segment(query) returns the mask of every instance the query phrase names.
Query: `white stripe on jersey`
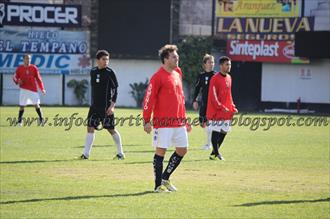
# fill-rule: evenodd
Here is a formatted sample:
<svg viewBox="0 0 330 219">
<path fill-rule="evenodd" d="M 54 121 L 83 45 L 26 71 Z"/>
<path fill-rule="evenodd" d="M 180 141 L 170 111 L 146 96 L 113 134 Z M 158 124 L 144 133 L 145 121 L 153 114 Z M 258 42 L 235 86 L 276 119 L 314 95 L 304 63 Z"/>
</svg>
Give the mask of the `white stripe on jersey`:
<svg viewBox="0 0 330 219">
<path fill-rule="evenodd" d="M 215 86 L 213 86 L 213 94 L 218 105 L 221 106 L 221 104 L 218 99 Z"/>
<path fill-rule="evenodd" d="M 148 88 L 146 97 L 145 101 L 144 110 L 147 110 L 148 108 L 149 100 L 151 95 L 152 89 L 152 84 L 150 83 Z"/>
</svg>

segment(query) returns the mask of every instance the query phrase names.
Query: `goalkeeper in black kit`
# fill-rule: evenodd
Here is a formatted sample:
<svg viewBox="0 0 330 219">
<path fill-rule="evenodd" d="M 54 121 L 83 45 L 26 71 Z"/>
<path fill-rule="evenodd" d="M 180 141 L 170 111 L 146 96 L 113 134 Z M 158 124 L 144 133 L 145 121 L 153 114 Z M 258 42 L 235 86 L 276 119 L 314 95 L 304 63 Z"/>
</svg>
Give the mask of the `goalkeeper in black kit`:
<svg viewBox="0 0 330 219">
<path fill-rule="evenodd" d="M 95 137 L 95 129 L 99 130 L 100 123 L 102 124 L 103 128 L 107 130 L 111 135 L 116 145 L 117 149 L 117 153 L 113 159 L 123 160 L 125 157 L 122 146 L 121 137 L 118 131 L 115 129 L 114 116 L 115 105 L 117 97 L 118 91 L 117 93 L 118 83 L 114 71 L 108 67 L 110 54 L 105 50 L 99 50 L 96 54 L 97 67 L 92 68 L 90 73 L 91 79 L 91 105 L 89 109 L 88 117 L 87 132 L 83 154 L 79 157 L 82 159 L 87 159 L 89 158 Z"/>
<path fill-rule="evenodd" d="M 215 61 L 214 63 L 214 58 L 213 56 L 209 54 L 205 54 L 203 58 L 203 67 L 204 71 L 199 74 L 196 81 L 193 97 L 193 107 L 196 112 L 199 108 L 199 120 L 201 127 L 205 130 L 206 136 L 206 141 L 205 146 L 204 144 L 201 149 L 208 150 L 212 148 L 211 139 L 211 134 L 206 124 L 207 122 L 206 116 L 208 97 L 209 87 L 209 83 L 211 79 L 214 75 L 215 74 L 214 67 Z M 200 104 L 199 106 L 198 101 L 197 99 L 200 94 Z"/>
</svg>

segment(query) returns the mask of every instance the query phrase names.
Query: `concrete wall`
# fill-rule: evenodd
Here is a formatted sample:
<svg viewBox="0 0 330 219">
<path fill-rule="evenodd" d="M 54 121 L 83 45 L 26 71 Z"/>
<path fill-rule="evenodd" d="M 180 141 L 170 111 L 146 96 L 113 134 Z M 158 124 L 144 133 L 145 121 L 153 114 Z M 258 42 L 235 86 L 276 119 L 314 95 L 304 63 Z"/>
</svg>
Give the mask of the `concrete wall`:
<svg viewBox="0 0 330 219">
<path fill-rule="evenodd" d="M 67 85 L 68 82 L 73 79 L 80 81 L 85 79 L 88 81 L 89 85 L 85 96 L 87 100 L 86 99 L 86 104 L 90 104 L 90 92 L 91 94 L 90 87 L 90 79 L 89 75 L 66 75 L 65 78 L 65 87 L 66 85 L 65 94 L 65 98 L 64 96 L 65 101 L 65 105 L 78 105 L 80 104 L 74 93 L 74 92 L 73 88 L 69 88 Z"/>
<path fill-rule="evenodd" d="M 128 60 L 110 59 L 110 67 L 115 71 L 119 83 L 117 105 L 118 106 L 134 107 L 136 104 L 129 92 L 131 91 L 129 84 L 136 82 L 144 82 L 148 77 L 148 79 L 159 69 L 161 62 L 158 60 Z M 52 105 L 62 105 L 62 84 L 63 76 L 58 74 L 57 75 L 41 74 L 47 92 L 45 96 L 41 95 L 41 104 Z M 18 101 L 19 89 L 12 80 L 12 74 L 3 74 L 3 105 L 18 105 Z M 89 75 L 65 75 L 65 105 L 79 105 L 72 88 L 67 88 L 67 83 L 72 79 L 80 80 L 87 79 L 89 83 L 90 83 L 90 79 Z M 87 102 L 89 105 L 90 101 L 90 84 L 86 94 Z"/>
<path fill-rule="evenodd" d="M 62 75 L 44 75 L 43 77 L 43 81 L 46 91 L 46 95 L 40 95 L 42 104 L 51 105 L 58 105 L 62 104 Z"/>
<path fill-rule="evenodd" d="M 129 93 L 131 89 L 129 85 L 130 83 L 139 82 L 144 82 L 148 78 L 149 78 L 157 71 L 161 64 L 161 60 L 128 60 L 110 59 L 110 67 L 115 71 L 118 81 L 119 85 L 117 103 L 118 106 L 137 106 L 134 100 Z"/>
<path fill-rule="evenodd" d="M 46 95 L 42 95 L 40 92 L 41 104 L 52 105 L 58 105 L 62 104 L 62 75 L 42 75 L 43 82 L 46 90 Z M 19 101 L 19 87 L 14 83 L 12 79 L 13 75 L 9 74 L 3 74 L 3 105 L 18 105 Z"/>
<path fill-rule="evenodd" d="M 300 96 L 302 103 L 321 103 L 330 104 L 330 59 L 324 59 L 322 60 L 311 60 L 311 64 L 305 65 L 281 64 L 269 64 L 263 63 L 262 70 L 261 101 L 288 102 L 296 102 Z"/>
</svg>

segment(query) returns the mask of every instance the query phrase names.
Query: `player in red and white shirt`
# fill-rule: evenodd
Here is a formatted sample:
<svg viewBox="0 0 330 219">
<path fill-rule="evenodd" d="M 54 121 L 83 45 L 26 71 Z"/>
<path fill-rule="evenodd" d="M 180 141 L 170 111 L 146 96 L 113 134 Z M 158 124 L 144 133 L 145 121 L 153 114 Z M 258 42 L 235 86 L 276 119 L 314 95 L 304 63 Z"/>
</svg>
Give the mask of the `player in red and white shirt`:
<svg viewBox="0 0 330 219">
<path fill-rule="evenodd" d="M 22 118 L 24 111 L 24 107 L 27 105 L 34 105 L 39 117 L 39 124 L 42 124 L 43 120 L 42 114 L 40 106 L 40 98 L 38 92 L 38 86 L 41 91 L 44 95 L 46 93 L 38 68 L 34 65 L 30 63 L 31 59 L 31 54 L 24 54 L 24 64 L 17 67 L 13 80 L 20 88 L 19 101 L 19 107 L 20 105 L 18 120 L 18 125 L 21 126 L 22 124 Z"/>
<path fill-rule="evenodd" d="M 177 190 L 173 184 L 169 180 L 170 176 L 178 166 L 187 151 L 188 141 L 187 131 L 191 132 L 191 126 L 186 123 L 186 117 L 185 102 L 182 84 L 182 74 L 181 69 L 178 67 L 179 57 L 176 45 L 166 45 L 159 50 L 162 65 L 156 73 L 152 76 L 144 98 L 143 110 L 144 130 L 149 134 L 154 126 L 153 139 L 153 146 L 156 148 L 153 162 L 155 177 L 155 192 L 162 192 L 175 191 Z M 166 151 L 169 146 L 174 146 L 176 149 L 172 155 L 164 172 L 163 171 L 163 161 Z"/>
<path fill-rule="evenodd" d="M 224 56 L 219 58 L 220 71 L 212 77 L 209 87 L 208 98 L 207 111 L 206 116 L 209 121 L 208 122 L 209 128 L 212 133 L 211 142 L 212 140 L 213 150 L 209 158 L 213 160 L 217 158 L 221 160 L 225 160 L 219 152 L 219 149 L 226 135 L 231 129 L 231 125 L 230 123 L 232 119 L 234 114 L 238 112 L 238 111 L 233 101 L 231 91 L 232 80 L 229 74 L 231 67 L 231 61 L 229 57 Z"/>
</svg>

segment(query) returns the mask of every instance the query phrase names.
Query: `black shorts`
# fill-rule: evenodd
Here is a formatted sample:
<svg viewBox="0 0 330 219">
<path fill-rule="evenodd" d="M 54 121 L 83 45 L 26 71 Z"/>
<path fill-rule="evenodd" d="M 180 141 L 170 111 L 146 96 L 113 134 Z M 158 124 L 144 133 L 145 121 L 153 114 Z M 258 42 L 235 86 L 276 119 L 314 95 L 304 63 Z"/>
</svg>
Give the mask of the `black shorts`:
<svg viewBox="0 0 330 219">
<path fill-rule="evenodd" d="M 114 114 L 110 115 L 110 116 L 106 114 L 106 112 L 105 108 L 98 108 L 90 107 L 87 118 L 88 120 L 88 127 L 94 127 L 96 130 L 100 123 L 101 123 L 104 129 L 114 129 L 115 125 L 114 120 Z"/>
</svg>

